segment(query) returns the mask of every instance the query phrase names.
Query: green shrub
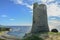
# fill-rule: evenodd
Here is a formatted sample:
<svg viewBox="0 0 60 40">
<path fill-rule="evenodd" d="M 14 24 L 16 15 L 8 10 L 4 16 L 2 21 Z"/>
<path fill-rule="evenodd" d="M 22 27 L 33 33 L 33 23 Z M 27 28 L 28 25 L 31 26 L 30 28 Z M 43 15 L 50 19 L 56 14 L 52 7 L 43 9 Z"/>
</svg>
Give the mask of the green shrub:
<svg viewBox="0 0 60 40">
<path fill-rule="evenodd" d="M 27 37 L 22 40 L 43 40 L 43 39 L 37 36 L 33 35 L 28 37 Z"/>
<path fill-rule="evenodd" d="M 6 40 L 4 39 L 0 39 L 1 40 Z"/>
</svg>

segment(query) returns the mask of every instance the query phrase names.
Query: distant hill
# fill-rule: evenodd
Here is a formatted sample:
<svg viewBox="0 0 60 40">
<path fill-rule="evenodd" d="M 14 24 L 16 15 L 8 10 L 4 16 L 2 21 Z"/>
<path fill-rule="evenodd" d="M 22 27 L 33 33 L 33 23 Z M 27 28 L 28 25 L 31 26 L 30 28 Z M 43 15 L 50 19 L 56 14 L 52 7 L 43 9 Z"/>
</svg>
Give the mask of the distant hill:
<svg viewBox="0 0 60 40">
<path fill-rule="evenodd" d="M 1 25 L 0 26 L 1 27 L 5 27 L 7 26 Z"/>
<path fill-rule="evenodd" d="M 11 29 L 6 27 L 7 26 L 1 25 L 0 26 L 0 31 L 9 31 Z"/>
</svg>

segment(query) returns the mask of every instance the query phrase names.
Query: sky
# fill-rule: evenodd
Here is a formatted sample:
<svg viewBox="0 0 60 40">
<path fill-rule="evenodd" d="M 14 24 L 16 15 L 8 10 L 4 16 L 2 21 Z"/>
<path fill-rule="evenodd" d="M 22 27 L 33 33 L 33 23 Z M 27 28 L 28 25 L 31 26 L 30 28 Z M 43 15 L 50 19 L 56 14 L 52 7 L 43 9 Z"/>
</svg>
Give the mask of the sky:
<svg viewBox="0 0 60 40">
<path fill-rule="evenodd" d="M 47 12 L 48 20 L 48 24 L 50 29 L 55 28 L 59 30 L 60 28 L 60 0 L 0 0 L 0 24 L 3 25 L 11 25 L 9 26 L 14 25 L 18 25 L 23 26 L 21 25 L 25 26 L 26 25 L 31 26 L 32 25 L 33 11 L 32 12 L 33 8 L 33 3 L 38 2 L 40 5 L 42 3 L 47 5 Z"/>
</svg>

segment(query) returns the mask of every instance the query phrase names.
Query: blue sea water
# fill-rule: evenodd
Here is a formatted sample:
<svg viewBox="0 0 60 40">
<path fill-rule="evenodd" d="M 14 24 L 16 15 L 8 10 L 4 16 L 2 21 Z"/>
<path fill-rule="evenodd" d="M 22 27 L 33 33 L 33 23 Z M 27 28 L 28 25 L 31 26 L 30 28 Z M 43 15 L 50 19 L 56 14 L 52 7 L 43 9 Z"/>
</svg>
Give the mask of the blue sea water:
<svg viewBox="0 0 60 40">
<path fill-rule="evenodd" d="M 8 32 L 8 34 L 14 36 L 18 37 L 22 37 L 27 33 L 31 31 L 31 26 L 6 26 L 12 29 L 12 31 Z"/>
</svg>

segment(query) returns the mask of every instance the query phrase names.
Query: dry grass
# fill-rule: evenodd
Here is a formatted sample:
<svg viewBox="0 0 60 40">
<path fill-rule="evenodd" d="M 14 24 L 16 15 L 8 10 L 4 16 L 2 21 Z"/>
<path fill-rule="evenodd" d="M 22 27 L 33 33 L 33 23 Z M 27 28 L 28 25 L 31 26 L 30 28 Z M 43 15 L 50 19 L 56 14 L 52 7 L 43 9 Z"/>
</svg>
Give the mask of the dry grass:
<svg viewBox="0 0 60 40">
<path fill-rule="evenodd" d="M 48 34 L 44 33 L 46 34 L 42 34 L 39 36 L 45 40 L 60 40 L 60 33 L 49 32 Z"/>
</svg>

